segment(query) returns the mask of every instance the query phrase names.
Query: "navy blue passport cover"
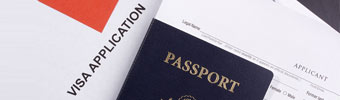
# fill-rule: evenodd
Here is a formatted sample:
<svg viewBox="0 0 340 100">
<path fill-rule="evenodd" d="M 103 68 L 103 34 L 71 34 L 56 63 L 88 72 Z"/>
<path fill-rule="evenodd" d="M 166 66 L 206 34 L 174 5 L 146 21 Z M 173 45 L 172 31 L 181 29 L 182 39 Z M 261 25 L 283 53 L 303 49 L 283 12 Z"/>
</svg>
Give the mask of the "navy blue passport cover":
<svg viewBox="0 0 340 100">
<path fill-rule="evenodd" d="M 118 100 L 263 100 L 265 94 L 271 81 L 273 76 L 272 72 L 244 59 L 197 38 L 155 19 L 154 19 L 133 64 L 117 99 Z"/>
</svg>

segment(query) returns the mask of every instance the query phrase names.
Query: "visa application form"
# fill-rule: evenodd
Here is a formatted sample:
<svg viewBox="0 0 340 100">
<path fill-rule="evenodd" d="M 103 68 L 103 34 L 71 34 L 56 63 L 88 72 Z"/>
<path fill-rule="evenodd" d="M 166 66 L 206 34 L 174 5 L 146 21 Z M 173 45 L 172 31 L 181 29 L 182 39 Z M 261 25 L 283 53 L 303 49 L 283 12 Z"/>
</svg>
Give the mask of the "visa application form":
<svg viewBox="0 0 340 100">
<path fill-rule="evenodd" d="M 339 72 L 338 72 L 340 64 L 339 60 L 340 56 L 340 35 L 329 26 L 284 7 L 264 0 L 233 0 L 223 1 L 215 0 L 211 1 L 195 0 L 164 0 L 155 18 L 156 19 L 175 27 L 199 38 L 246 59 L 262 66 L 270 70 L 274 73 L 274 77 L 269 87 L 264 100 L 340 100 L 340 87 Z"/>
</svg>

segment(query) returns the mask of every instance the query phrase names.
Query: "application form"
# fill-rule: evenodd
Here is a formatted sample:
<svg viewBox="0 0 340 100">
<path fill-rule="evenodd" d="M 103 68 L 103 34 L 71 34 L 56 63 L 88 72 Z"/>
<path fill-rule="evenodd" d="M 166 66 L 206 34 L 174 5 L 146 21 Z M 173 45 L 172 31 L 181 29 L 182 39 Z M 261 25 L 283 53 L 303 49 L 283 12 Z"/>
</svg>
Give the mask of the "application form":
<svg viewBox="0 0 340 100">
<path fill-rule="evenodd" d="M 270 2 L 262 0 L 236 0 L 220 1 L 216 0 L 212 1 L 194 0 L 164 0 L 155 18 L 156 19 L 168 24 L 199 38 L 237 55 L 270 70 L 274 73 L 274 77 L 269 87 L 264 100 L 340 100 L 340 80 L 338 79 L 340 62 L 338 61 L 340 57 L 340 36 L 336 31 L 327 25 L 322 24 L 315 20 L 297 13 L 282 6 L 273 4 L 275 2 Z"/>
<path fill-rule="evenodd" d="M 161 0 L 78 0 L 8 0 L 0 3 L 0 83 L 0 100 L 115 100 L 124 82 L 126 76 L 142 42 L 148 28 L 159 7 Z M 118 2 L 114 8 L 114 11 L 112 7 L 116 1 Z"/>
</svg>

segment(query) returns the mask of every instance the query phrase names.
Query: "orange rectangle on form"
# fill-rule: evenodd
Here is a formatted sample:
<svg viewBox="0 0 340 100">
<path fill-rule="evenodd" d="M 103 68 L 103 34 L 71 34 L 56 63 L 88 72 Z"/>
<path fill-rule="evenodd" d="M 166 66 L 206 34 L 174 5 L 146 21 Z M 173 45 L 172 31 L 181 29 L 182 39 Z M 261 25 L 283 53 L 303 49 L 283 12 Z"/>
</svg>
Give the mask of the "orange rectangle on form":
<svg viewBox="0 0 340 100">
<path fill-rule="evenodd" d="M 118 2 L 118 0 L 38 0 L 41 2 L 51 7 L 68 16 L 100 32 L 102 32 L 112 13 L 115 7 Z"/>
</svg>

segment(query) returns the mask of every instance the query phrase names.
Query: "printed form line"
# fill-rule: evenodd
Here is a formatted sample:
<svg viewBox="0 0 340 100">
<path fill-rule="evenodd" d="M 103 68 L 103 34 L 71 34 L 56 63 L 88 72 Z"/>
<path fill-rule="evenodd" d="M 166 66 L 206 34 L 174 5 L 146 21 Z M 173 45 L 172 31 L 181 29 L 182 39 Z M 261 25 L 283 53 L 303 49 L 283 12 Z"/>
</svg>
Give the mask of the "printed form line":
<svg viewBox="0 0 340 100">
<path fill-rule="evenodd" d="M 284 71 L 288 73 L 289 74 L 293 75 L 293 76 L 303 80 L 313 85 L 315 85 L 325 90 L 334 94 L 338 96 L 340 96 L 340 95 L 330 90 L 325 88 L 310 81 L 294 74 L 284 69 L 273 64 L 268 62 L 268 61 L 262 59 L 247 52 L 232 45 L 213 36 L 204 32 L 200 30 L 201 33 L 210 37 L 211 38 L 212 38 L 218 41 L 219 42 L 221 42 L 231 47 L 233 47 L 231 48 L 237 50 L 241 51 L 241 52 L 251 56 L 252 57 L 256 58 L 257 59 L 258 59 L 257 63 L 259 60 L 271 65 L 272 66 L 279 69 Z"/>
</svg>

